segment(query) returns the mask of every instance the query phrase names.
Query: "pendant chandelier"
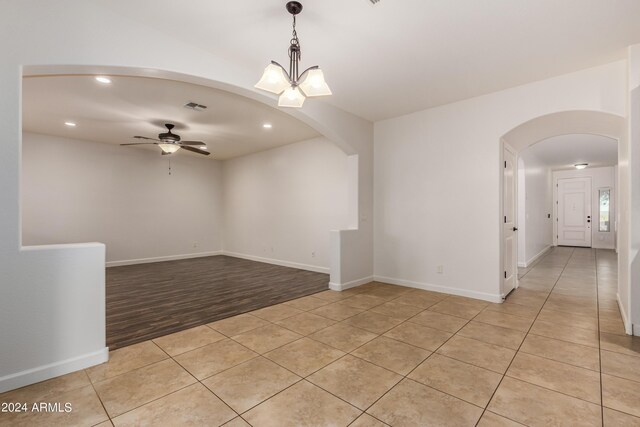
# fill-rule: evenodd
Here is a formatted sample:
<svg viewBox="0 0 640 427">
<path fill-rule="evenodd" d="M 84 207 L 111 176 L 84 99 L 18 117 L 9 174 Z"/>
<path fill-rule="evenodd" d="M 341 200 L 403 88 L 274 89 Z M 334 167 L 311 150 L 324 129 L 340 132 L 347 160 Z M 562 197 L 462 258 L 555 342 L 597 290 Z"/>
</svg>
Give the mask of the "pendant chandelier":
<svg viewBox="0 0 640 427">
<path fill-rule="evenodd" d="M 299 62 L 301 58 L 301 48 L 296 29 L 296 17 L 302 10 L 302 4 L 296 1 L 291 1 L 286 4 L 286 9 L 293 17 L 293 32 L 288 51 L 289 59 L 289 71 L 287 72 L 284 67 L 273 60 L 265 69 L 262 77 L 255 87 L 275 94 L 280 95 L 278 105 L 284 107 L 300 108 L 307 97 L 314 97 L 332 95 L 331 90 L 325 81 L 323 71 L 317 66 L 312 66 L 299 74 Z"/>
</svg>

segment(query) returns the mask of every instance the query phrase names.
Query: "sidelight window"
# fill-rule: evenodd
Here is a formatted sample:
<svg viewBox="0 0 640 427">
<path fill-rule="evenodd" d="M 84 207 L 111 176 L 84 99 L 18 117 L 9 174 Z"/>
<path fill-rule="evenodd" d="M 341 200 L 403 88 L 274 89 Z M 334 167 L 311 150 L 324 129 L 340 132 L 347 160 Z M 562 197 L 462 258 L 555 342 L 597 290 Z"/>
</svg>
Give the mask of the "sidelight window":
<svg viewBox="0 0 640 427">
<path fill-rule="evenodd" d="M 599 221 L 598 232 L 610 232 L 610 196 L 611 190 L 607 188 L 608 189 L 599 189 Z"/>
</svg>

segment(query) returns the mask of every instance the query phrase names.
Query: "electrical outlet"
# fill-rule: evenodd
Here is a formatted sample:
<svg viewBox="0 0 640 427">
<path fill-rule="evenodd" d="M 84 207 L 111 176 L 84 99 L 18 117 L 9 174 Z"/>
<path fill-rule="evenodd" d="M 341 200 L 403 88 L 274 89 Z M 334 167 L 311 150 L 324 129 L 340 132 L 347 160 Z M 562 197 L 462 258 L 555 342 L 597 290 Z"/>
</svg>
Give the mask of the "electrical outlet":
<svg viewBox="0 0 640 427">
<path fill-rule="evenodd" d="M 437 273 L 439 274 L 443 274 L 443 267 L 442 265 L 438 265 L 437 268 Z"/>
</svg>

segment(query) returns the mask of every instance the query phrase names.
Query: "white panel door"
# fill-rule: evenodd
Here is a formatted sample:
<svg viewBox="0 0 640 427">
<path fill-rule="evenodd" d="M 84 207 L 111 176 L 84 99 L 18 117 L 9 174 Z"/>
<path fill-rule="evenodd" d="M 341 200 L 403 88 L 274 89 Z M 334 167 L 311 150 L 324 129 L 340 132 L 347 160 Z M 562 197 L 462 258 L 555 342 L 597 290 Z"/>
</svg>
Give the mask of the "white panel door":
<svg viewBox="0 0 640 427">
<path fill-rule="evenodd" d="M 515 288 L 517 279 L 517 248 L 516 233 L 517 229 L 515 221 L 516 221 L 516 159 L 515 155 L 509 148 L 505 146 L 504 153 L 503 207 L 503 244 L 504 266 L 504 275 L 502 291 L 502 295 L 505 296 Z"/>
<path fill-rule="evenodd" d="M 585 177 L 583 178 L 575 178 L 559 179 L 557 185 L 557 245 L 587 247 L 591 247 L 592 240 L 591 189 L 591 177 Z"/>
</svg>

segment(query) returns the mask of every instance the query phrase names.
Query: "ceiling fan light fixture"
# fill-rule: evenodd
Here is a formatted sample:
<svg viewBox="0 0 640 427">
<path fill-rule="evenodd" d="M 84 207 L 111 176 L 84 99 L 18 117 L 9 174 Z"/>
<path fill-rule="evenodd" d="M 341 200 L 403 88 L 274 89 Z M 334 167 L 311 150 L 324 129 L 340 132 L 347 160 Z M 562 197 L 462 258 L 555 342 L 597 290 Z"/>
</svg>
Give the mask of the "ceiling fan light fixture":
<svg viewBox="0 0 640 427">
<path fill-rule="evenodd" d="M 290 86 L 280 95 L 279 99 L 278 106 L 283 107 L 300 108 L 303 106 L 305 99 L 304 95 L 297 86 Z"/>
<path fill-rule="evenodd" d="M 301 89 L 307 97 L 327 96 L 332 94 L 331 90 L 325 80 L 323 71 L 319 68 L 315 68 L 307 71 L 303 81 L 299 84 Z"/>
<path fill-rule="evenodd" d="M 158 144 L 158 145 L 164 153 L 170 154 L 174 153 L 180 149 L 180 146 L 175 144 Z"/>
<path fill-rule="evenodd" d="M 265 69 L 262 77 L 259 82 L 255 86 L 256 88 L 276 94 L 281 94 L 291 84 L 285 72 L 281 66 L 271 63 Z"/>
<path fill-rule="evenodd" d="M 579 170 L 585 169 L 588 165 L 588 163 L 578 163 L 580 164 L 575 164 L 574 167 Z"/>
</svg>

